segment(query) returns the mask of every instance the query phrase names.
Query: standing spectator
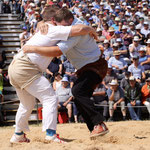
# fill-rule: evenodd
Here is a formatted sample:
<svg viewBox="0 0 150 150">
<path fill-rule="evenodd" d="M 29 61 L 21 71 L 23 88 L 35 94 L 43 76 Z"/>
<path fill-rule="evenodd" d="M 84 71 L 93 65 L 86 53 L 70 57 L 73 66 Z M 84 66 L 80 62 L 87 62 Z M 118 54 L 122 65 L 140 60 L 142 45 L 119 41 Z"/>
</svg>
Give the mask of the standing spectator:
<svg viewBox="0 0 150 150">
<path fill-rule="evenodd" d="M 143 86 L 141 90 L 142 96 L 142 103 L 146 106 L 149 113 L 149 120 L 150 118 L 150 76 L 146 81 L 145 85 Z"/>
<path fill-rule="evenodd" d="M 119 106 L 120 104 L 122 113 L 123 117 L 123 120 L 127 119 L 126 118 L 126 111 L 125 107 L 124 94 L 123 90 L 121 89 L 117 81 L 118 80 L 112 80 L 110 84 L 110 87 L 107 92 L 108 97 L 109 101 L 109 113 L 110 117 L 108 121 L 113 121 L 114 110 L 116 110 L 118 104 Z"/>
<path fill-rule="evenodd" d="M 51 83 L 54 81 L 54 77 L 55 73 L 60 72 L 58 73 L 62 74 L 62 64 L 60 59 L 56 57 L 54 57 L 46 70 L 48 80 L 49 78 Z"/>
<path fill-rule="evenodd" d="M 135 78 L 137 82 L 141 83 L 143 79 L 144 80 L 145 80 L 145 76 L 146 78 L 144 71 L 144 67 L 139 64 L 139 57 L 135 55 L 135 56 L 132 57 L 133 63 L 128 67 L 128 71 L 131 72 L 132 76 L 134 76 L 134 78 Z"/>
<path fill-rule="evenodd" d="M 8 13 L 6 14 L 11 13 L 10 4 L 9 6 L 9 1 L 8 0 L 4 1 L 4 2 L 2 6 L 2 9 L 3 13 Z"/>
<path fill-rule="evenodd" d="M 93 93 L 93 96 L 94 102 L 98 108 L 101 107 L 99 108 L 103 108 L 103 116 L 105 117 L 105 121 L 107 119 L 108 115 L 108 106 L 107 108 L 108 102 L 107 91 L 104 85 L 101 83 L 95 90 Z"/>
<path fill-rule="evenodd" d="M 57 88 L 59 88 L 61 85 L 61 81 L 62 79 L 61 74 L 56 72 L 54 76 L 53 88 L 56 92 Z"/>
<path fill-rule="evenodd" d="M 141 88 L 139 83 L 137 82 L 136 81 L 134 77 L 132 75 L 129 79 L 129 87 L 128 85 L 125 89 L 125 98 L 127 102 L 127 106 L 130 114 L 131 119 L 134 120 L 140 120 L 141 110 L 140 105 L 141 107 Z M 137 109 L 137 114 L 134 107 L 135 106 L 139 107 Z"/>
</svg>

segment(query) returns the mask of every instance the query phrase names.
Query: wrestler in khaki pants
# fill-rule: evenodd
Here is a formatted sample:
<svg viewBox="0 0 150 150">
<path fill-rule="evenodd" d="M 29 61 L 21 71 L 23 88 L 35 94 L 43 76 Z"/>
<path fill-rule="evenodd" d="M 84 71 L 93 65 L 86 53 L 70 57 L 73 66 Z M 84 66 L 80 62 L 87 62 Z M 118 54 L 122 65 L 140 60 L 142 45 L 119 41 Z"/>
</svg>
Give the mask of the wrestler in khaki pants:
<svg viewBox="0 0 150 150">
<path fill-rule="evenodd" d="M 22 133 L 26 132 L 24 131 L 29 131 L 28 122 L 28 120 L 35 105 L 35 98 L 39 99 L 43 106 L 43 131 L 46 131 L 46 140 L 52 140 L 58 142 L 64 142 L 56 137 L 58 136 L 51 136 L 51 133 L 56 134 L 57 114 L 57 110 L 58 100 L 52 87 L 48 80 L 43 76 L 42 77 L 42 73 L 40 70 L 37 65 L 33 64 L 30 60 L 27 55 L 24 54 L 20 56 L 15 58 L 14 58 L 9 67 L 8 71 L 10 82 L 15 88 L 20 101 L 20 103 L 16 116 L 16 126 L 15 133 L 12 137 L 10 141 L 12 143 L 25 142 L 29 142 L 29 138 L 28 140 L 25 136 L 25 139 Z M 22 134 L 22 136 L 19 135 Z"/>
<path fill-rule="evenodd" d="M 19 108 L 16 115 L 16 127 L 15 132 L 25 131 L 29 131 L 28 124 L 28 120 L 35 105 L 35 96 L 38 100 L 39 99 L 43 106 L 43 112 L 42 110 L 43 116 L 43 121 L 42 119 L 43 127 L 43 131 L 46 131 L 46 129 L 51 129 L 56 130 L 57 118 L 57 106 L 58 102 L 54 91 L 49 82 L 46 78 L 42 76 L 34 81 L 23 90 L 19 89 L 16 88 L 16 91 L 19 98 L 20 102 Z"/>
</svg>

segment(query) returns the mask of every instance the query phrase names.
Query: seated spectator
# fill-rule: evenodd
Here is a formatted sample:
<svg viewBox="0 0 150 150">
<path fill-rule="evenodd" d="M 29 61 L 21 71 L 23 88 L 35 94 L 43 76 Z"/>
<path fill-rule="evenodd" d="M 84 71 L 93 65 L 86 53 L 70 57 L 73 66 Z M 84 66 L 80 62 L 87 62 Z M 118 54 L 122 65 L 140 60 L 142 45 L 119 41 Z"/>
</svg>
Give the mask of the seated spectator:
<svg viewBox="0 0 150 150">
<path fill-rule="evenodd" d="M 150 70 L 150 55 L 146 55 L 146 47 L 141 47 L 139 51 L 139 64 L 144 67 L 144 69 L 145 71 Z"/>
<path fill-rule="evenodd" d="M 108 62 L 108 65 L 112 66 L 114 70 L 116 73 L 120 73 L 124 72 L 127 67 L 127 63 L 121 58 L 120 57 L 121 54 L 120 51 L 117 50 L 113 52 L 114 57 L 111 57 Z"/>
<path fill-rule="evenodd" d="M 150 118 L 150 76 L 146 81 L 145 85 L 143 86 L 141 90 L 142 96 L 142 103 L 146 106 L 149 113 L 149 120 Z"/>
<path fill-rule="evenodd" d="M 112 66 L 108 65 L 107 73 L 103 81 L 103 83 L 106 89 L 107 89 L 111 86 L 109 84 L 113 79 L 117 79 L 117 76 L 115 72 L 113 71 Z"/>
<path fill-rule="evenodd" d="M 120 34 L 120 38 L 122 38 L 124 44 L 127 48 L 132 42 L 132 34 L 131 33 L 127 31 L 128 27 L 129 26 L 123 25 L 122 28 L 122 33 Z"/>
<path fill-rule="evenodd" d="M 56 72 L 54 76 L 53 89 L 56 91 L 61 85 L 61 81 L 62 79 L 61 74 Z"/>
<path fill-rule="evenodd" d="M 138 56 L 139 55 L 138 52 L 142 46 L 142 45 L 139 44 L 139 40 L 140 40 L 138 36 L 135 36 L 133 40 L 133 43 L 129 45 L 129 50 L 130 56 L 131 58 L 136 55 Z"/>
<path fill-rule="evenodd" d="M 121 38 L 117 38 L 116 41 L 116 42 L 118 45 L 118 50 L 119 50 L 121 54 L 121 58 L 127 58 L 128 57 L 127 53 L 127 51 L 128 53 L 127 48 L 123 43 Z"/>
<path fill-rule="evenodd" d="M 137 25 L 136 28 L 136 32 L 135 36 L 138 36 L 140 41 L 140 44 L 143 45 L 145 44 L 144 40 L 145 42 L 145 35 L 141 33 L 141 27 Z"/>
<path fill-rule="evenodd" d="M 147 37 L 147 36 L 150 32 L 149 23 L 148 22 L 144 22 L 143 25 L 145 26 L 141 29 L 141 33 L 145 35 L 146 39 Z"/>
<path fill-rule="evenodd" d="M 74 82 L 76 79 L 75 73 L 75 69 L 71 63 L 70 64 L 69 60 L 67 60 L 62 64 L 63 66 L 63 71 L 64 69 L 63 73 L 66 74 L 63 76 L 67 76 L 70 82 L 70 87 L 72 87 Z"/>
<path fill-rule="evenodd" d="M 106 38 L 103 34 L 102 36 L 102 29 L 101 28 L 97 28 L 97 30 L 96 30 L 98 38 L 96 42 L 99 44 L 103 44 L 103 43 Z"/>
<path fill-rule="evenodd" d="M 127 119 L 126 118 L 126 111 L 125 106 L 124 93 L 120 86 L 119 85 L 117 81 L 118 80 L 112 80 L 110 84 L 109 82 L 110 86 L 110 87 L 107 92 L 109 103 L 109 113 L 110 117 L 108 121 L 112 121 L 114 120 L 113 116 L 114 114 L 114 110 L 116 110 L 118 104 L 119 105 L 121 106 L 122 116 L 123 114 L 123 120 Z"/>
<path fill-rule="evenodd" d="M 131 73 L 127 71 L 125 73 L 125 78 L 122 79 L 120 83 L 120 86 L 124 91 L 126 87 L 129 86 L 129 78 L 131 75 Z"/>
<path fill-rule="evenodd" d="M 20 32 L 19 39 L 20 39 L 21 47 L 29 40 L 30 34 L 28 31 L 26 26 L 22 27 L 23 32 L 21 34 Z"/>
<path fill-rule="evenodd" d="M 105 121 L 107 119 L 108 115 L 108 106 L 107 108 L 108 102 L 107 91 L 104 85 L 102 84 L 100 84 L 95 90 L 93 93 L 94 104 L 95 102 L 96 106 L 96 107 L 100 108 L 99 107 L 103 108 L 103 116 L 105 117 Z"/>
<path fill-rule="evenodd" d="M 109 41 L 105 39 L 103 43 L 104 45 L 104 53 L 103 53 L 105 57 L 106 60 L 109 60 L 110 56 L 110 55 L 112 52 L 113 51 L 111 47 L 110 48 L 110 44 Z"/>
<path fill-rule="evenodd" d="M 63 77 L 62 81 L 61 79 L 62 85 L 61 87 L 60 85 L 60 87 L 56 89 L 56 94 L 58 97 L 59 104 L 58 105 L 58 109 L 63 108 L 67 108 L 68 112 L 69 122 L 71 122 L 72 112 L 72 104 L 71 100 L 73 99 L 70 86 L 69 83 L 69 81 L 67 77 Z M 77 120 L 77 111 L 75 106 L 75 104 L 73 110 L 74 108 L 75 123 Z"/>
<path fill-rule="evenodd" d="M 146 43 L 147 43 L 146 50 L 146 55 L 149 55 L 150 57 L 150 39 L 148 39 Z"/>
<path fill-rule="evenodd" d="M 144 71 L 144 67 L 139 64 L 139 57 L 135 55 L 135 56 L 132 57 L 132 59 L 133 63 L 128 67 L 128 71 L 131 72 L 132 76 L 134 76 L 134 78 L 135 78 L 137 82 L 141 83 L 143 79 L 144 80 L 145 80 L 145 76 L 146 78 Z"/>
<path fill-rule="evenodd" d="M 131 119 L 134 120 L 140 120 L 141 110 L 141 108 L 140 107 L 136 108 L 133 107 L 136 106 L 141 106 L 141 91 L 140 93 L 141 89 L 140 84 L 137 82 L 136 81 L 134 77 L 135 76 L 131 76 L 129 79 L 129 87 L 128 85 L 125 89 L 125 98 L 127 102 L 127 106 L 130 114 Z M 137 114 L 135 110 L 135 108 L 137 110 Z"/>
<path fill-rule="evenodd" d="M 50 63 L 47 69 L 46 70 L 48 80 L 49 78 L 51 83 L 54 81 L 54 77 L 55 73 L 60 72 L 58 73 L 62 74 L 62 64 L 60 59 L 56 57 L 54 57 Z"/>
</svg>

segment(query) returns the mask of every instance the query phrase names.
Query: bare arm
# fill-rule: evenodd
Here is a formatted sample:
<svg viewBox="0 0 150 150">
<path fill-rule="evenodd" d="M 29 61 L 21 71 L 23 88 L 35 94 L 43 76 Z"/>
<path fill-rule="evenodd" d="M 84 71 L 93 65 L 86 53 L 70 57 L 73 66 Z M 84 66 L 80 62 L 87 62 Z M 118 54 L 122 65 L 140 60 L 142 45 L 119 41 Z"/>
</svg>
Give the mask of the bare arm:
<svg viewBox="0 0 150 150">
<path fill-rule="evenodd" d="M 104 91 L 100 91 L 98 92 L 93 92 L 93 96 L 97 96 L 104 95 L 107 93 Z"/>
<path fill-rule="evenodd" d="M 98 38 L 96 32 L 93 28 L 82 24 L 77 24 L 79 25 L 73 25 L 71 29 L 70 36 L 69 34 L 70 37 L 84 35 L 90 34 L 93 38 L 97 40 Z M 47 24 L 42 21 L 38 23 L 37 27 L 38 31 L 39 29 L 40 31 L 43 35 L 46 35 L 48 32 L 48 28 L 49 28 L 48 24 Z"/>
<path fill-rule="evenodd" d="M 93 38 L 97 40 L 98 38 L 95 30 L 92 28 L 88 26 L 81 24 L 76 25 L 72 26 L 70 36 L 69 34 L 70 37 L 84 35 L 90 34 Z"/>
<path fill-rule="evenodd" d="M 52 57 L 54 57 L 62 55 L 62 53 L 58 46 L 46 47 L 44 47 L 34 46 L 27 45 L 22 48 L 25 53 L 37 53 L 43 56 Z"/>
</svg>

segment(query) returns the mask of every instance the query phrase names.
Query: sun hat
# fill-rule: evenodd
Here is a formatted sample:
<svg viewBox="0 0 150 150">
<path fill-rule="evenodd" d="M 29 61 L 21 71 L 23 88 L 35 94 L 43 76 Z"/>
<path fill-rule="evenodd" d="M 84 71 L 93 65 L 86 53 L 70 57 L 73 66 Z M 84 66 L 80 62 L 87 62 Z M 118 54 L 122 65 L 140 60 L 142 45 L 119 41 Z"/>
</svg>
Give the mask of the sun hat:
<svg viewBox="0 0 150 150">
<path fill-rule="evenodd" d="M 119 85 L 117 80 L 113 80 L 108 84 L 113 85 Z"/>
<path fill-rule="evenodd" d="M 117 50 L 113 52 L 113 55 L 116 56 L 121 55 L 120 51 L 118 50 Z"/>
<path fill-rule="evenodd" d="M 113 27 L 109 27 L 109 32 L 114 32 L 115 31 Z"/>
</svg>

